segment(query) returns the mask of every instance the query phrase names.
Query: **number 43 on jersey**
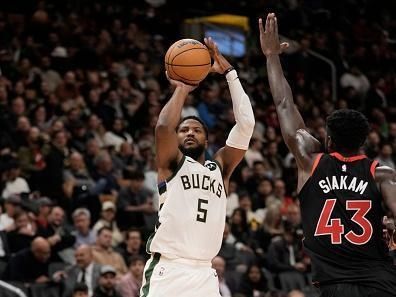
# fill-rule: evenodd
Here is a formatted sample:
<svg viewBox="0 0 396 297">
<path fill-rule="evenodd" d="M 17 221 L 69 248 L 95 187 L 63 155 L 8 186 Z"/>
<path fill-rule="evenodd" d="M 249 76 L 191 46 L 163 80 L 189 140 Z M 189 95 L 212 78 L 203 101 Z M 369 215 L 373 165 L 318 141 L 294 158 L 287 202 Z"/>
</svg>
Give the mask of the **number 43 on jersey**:
<svg viewBox="0 0 396 297">
<path fill-rule="evenodd" d="M 365 217 L 371 208 L 371 200 L 346 200 L 346 210 L 356 211 L 352 217 L 351 220 L 360 226 L 362 230 L 362 234 L 357 234 L 351 231 L 345 234 L 344 238 L 351 243 L 357 245 L 362 245 L 367 243 L 371 239 L 373 232 L 373 228 L 369 220 Z M 345 233 L 344 226 L 339 218 L 334 218 L 330 219 L 337 200 L 335 199 L 327 199 L 325 203 L 316 227 L 315 236 L 330 235 L 332 244 L 342 244 L 342 236 Z"/>
</svg>

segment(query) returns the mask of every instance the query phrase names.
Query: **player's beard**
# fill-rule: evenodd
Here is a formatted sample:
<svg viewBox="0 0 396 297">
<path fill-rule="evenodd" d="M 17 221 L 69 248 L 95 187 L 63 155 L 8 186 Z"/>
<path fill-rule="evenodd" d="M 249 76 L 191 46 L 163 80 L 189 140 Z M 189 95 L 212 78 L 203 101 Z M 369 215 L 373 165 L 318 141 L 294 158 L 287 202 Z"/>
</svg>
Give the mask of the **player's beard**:
<svg viewBox="0 0 396 297">
<path fill-rule="evenodd" d="M 200 156 L 204 153 L 205 149 L 205 146 L 200 144 L 196 147 L 185 148 L 183 145 L 179 145 L 179 148 L 181 152 L 185 155 L 190 157 L 195 160 L 198 160 Z"/>
</svg>

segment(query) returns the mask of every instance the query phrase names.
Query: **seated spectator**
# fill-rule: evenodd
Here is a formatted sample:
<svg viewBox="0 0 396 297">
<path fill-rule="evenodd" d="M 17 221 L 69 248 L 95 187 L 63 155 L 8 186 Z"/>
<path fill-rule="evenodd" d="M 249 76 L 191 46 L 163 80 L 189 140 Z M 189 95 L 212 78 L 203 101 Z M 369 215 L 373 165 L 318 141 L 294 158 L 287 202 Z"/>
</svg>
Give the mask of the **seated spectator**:
<svg viewBox="0 0 396 297">
<path fill-rule="evenodd" d="M 0 230 L 9 231 L 13 230 L 15 227 L 14 222 L 14 218 L 15 214 L 21 211 L 21 198 L 18 196 L 13 195 L 7 199 L 3 200 L 5 212 L 0 215 Z"/>
<path fill-rule="evenodd" d="M 36 224 L 38 228 L 47 228 L 48 226 L 48 218 L 50 213 L 53 206 L 53 202 L 47 197 L 41 197 L 34 202 L 37 206 L 38 210 L 37 209 L 38 214 L 37 215 Z"/>
<path fill-rule="evenodd" d="M 116 208 L 114 203 L 110 201 L 106 201 L 102 204 L 102 208 L 101 217 L 96 223 L 93 228 L 93 231 L 97 232 L 100 229 L 105 226 L 110 228 L 111 230 L 112 228 L 112 244 L 114 247 L 119 245 L 123 240 L 123 236 L 119 229 L 116 220 L 115 222 L 116 212 Z"/>
<path fill-rule="evenodd" d="M 231 233 L 234 237 L 235 238 L 237 243 L 241 243 L 247 247 L 250 243 L 250 231 L 247 219 L 247 215 L 245 210 L 242 208 L 236 208 L 233 212 L 233 213 L 230 219 L 230 227 Z"/>
<path fill-rule="evenodd" d="M 6 199 L 13 195 L 18 195 L 24 193 L 29 193 L 30 189 L 28 184 L 26 180 L 21 176 L 21 172 L 20 168 L 19 163 L 16 159 L 12 159 L 7 165 L 7 170 L 3 173 L 3 177 L 5 181 L 5 184 L 2 193 L 2 198 Z"/>
<path fill-rule="evenodd" d="M 92 296 L 94 290 L 98 284 L 100 274 L 100 270 L 101 266 L 93 261 L 93 253 L 91 247 L 83 244 L 78 247 L 75 251 L 75 256 L 76 264 L 71 266 L 67 268 L 63 271 L 58 271 L 53 275 L 53 279 L 58 283 L 62 283 L 63 287 L 63 297 L 67 297 L 71 295 L 71 293 L 77 284 L 81 283 L 87 286 L 88 295 Z"/>
<path fill-rule="evenodd" d="M 73 291 L 71 297 L 86 297 L 91 296 L 93 295 L 89 295 L 89 293 L 87 285 L 84 283 L 77 283 L 73 289 Z"/>
<path fill-rule="evenodd" d="M 121 189 L 117 202 L 117 207 L 119 215 L 119 225 L 121 230 L 125 230 L 129 227 L 145 227 L 145 215 L 152 215 L 154 212 L 152 197 L 152 193 L 144 188 L 144 174 L 139 171 L 130 171 L 124 176 L 130 180 L 130 186 L 125 188 Z"/>
<path fill-rule="evenodd" d="M 258 265 L 254 264 L 249 267 L 247 271 L 243 277 L 237 290 L 237 296 L 244 297 L 249 297 L 253 296 L 264 297 L 264 295 L 268 290 L 267 281 L 265 278 L 263 273 Z"/>
<path fill-rule="evenodd" d="M 40 227 L 37 231 L 37 235 L 46 238 L 51 246 L 51 261 L 63 261 L 59 253 L 66 249 L 73 247 L 76 239 L 72 234 L 70 228 L 64 224 L 65 216 L 64 210 L 60 206 L 56 206 L 52 208 L 50 213 L 48 217 L 48 224 L 47 228 Z"/>
<path fill-rule="evenodd" d="M 117 275 L 116 271 L 113 267 L 109 265 L 106 265 L 101 268 L 101 271 L 99 279 L 99 283 L 94 292 L 94 297 L 122 297 L 116 290 L 116 275 Z"/>
<path fill-rule="evenodd" d="M 385 143 L 383 144 L 382 145 L 379 154 L 379 156 L 375 159 L 383 166 L 387 166 L 391 168 L 396 169 L 395 163 L 392 158 L 393 152 L 392 146 L 390 144 L 386 143 Z"/>
<path fill-rule="evenodd" d="M 127 268 L 125 263 L 121 255 L 112 248 L 112 230 L 107 227 L 103 227 L 98 230 L 96 243 L 93 249 L 93 257 L 96 262 L 103 265 L 112 265 L 116 271 L 118 279 L 127 272 Z"/>
<path fill-rule="evenodd" d="M 70 155 L 69 160 L 70 168 L 63 170 L 63 189 L 64 193 L 67 198 L 72 198 L 75 200 L 79 199 L 81 195 L 85 194 L 90 192 L 94 186 L 94 182 L 85 167 L 84 160 L 81 154 L 77 152 L 75 152 Z"/>
<path fill-rule="evenodd" d="M 220 256 L 216 256 L 212 261 L 212 268 L 216 270 L 217 275 L 219 282 L 219 287 L 220 295 L 224 297 L 232 297 L 232 294 L 235 290 L 235 288 L 231 289 L 231 285 L 235 284 L 235 280 L 231 281 L 227 280 L 226 277 L 225 273 L 226 269 L 226 263 L 224 259 Z"/>
<path fill-rule="evenodd" d="M 11 258 L 6 269 L 5 275 L 5 279 L 12 281 L 17 281 L 27 283 L 44 283 L 49 282 L 48 267 L 50 262 L 49 261 L 51 253 L 51 248 L 49 242 L 45 239 L 41 237 L 37 237 L 31 242 L 31 247 L 20 251 L 13 256 Z"/>
<path fill-rule="evenodd" d="M 144 244 L 143 244 L 141 231 L 139 229 L 132 227 L 126 231 L 125 239 L 124 243 L 120 245 L 119 249 L 120 253 L 123 257 L 125 262 L 127 263 L 130 258 L 136 256 L 141 256 L 147 258 L 148 254 L 146 252 Z"/>
<path fill-rule="evenodd" d="M 290 224 L 286 224 L 285 231 L 282 237 L 278 240 L 272 241 L 268 249 L 268 263 L 271 271 L 278 274 L 282 289 L 286 291 L 297 288 L 302 289 L 307 285 L 303 273 L 307 272 L 309 268 L 307 259 L 302 252 L 301 242 L 297 240 L 297 236 L 294 229 Z"/>
<path fill-rule="evenodd" d="M 292 198 L 292 197 L 286 195 L 286 187 L 285 182 L 281 179 L 276 179 L 274 182 L 273 193 L 275 197 L 275 198 L 281 202 L 281 212 L 283 215 L 286 214 L 288 206 L 295 203 L 294 202 Z"/>
<path fill-rule="evenodd" d="M 15 229 L 7 233 L 7 238 L 10 252 L 13 254 L 19 251 L 30 247 L 31 243 L 35 237 L 35 233 L 36 233 L 35 229 L 31 223 L 28 214 L 24 211 L 19 211 L 15 216 Z"/>
<path fill-rule="evenodd" d="M 250 143 L 248 150 L 246 152 L 244 157 L 249 167 L 253 167 L 256 161 L 257 162 L 262 162 L 264 159 L 262 152 L 263 145 L 262 141 L 263 140 L 256 136 L 253 136 Z"/>
<path fill-rule="evenodd" d="M 247 216 L 247 220 L 250 231 L 256 231 L 259 227 L 264 218 L 265 213 L 264 209 L 258 209 L 255 211 L 252 210 L 252 202 L 250 196 L 248 192 L 240 192 L 239 195 L 239 207 L 245 210 Z"/>
<path fill-rule="evenodd" d="M 139 292 L 142 284 L 143 272 L 145 264 L 145 259 L 140 256 L 133 256 L 128 260 L 129 266 L 129 272 L 121 278 L 120 282 L 117 285 L 117 290 L 122 297 L 138 297 L 140 296 Z"/>
<path fill-rule="evenodd" d="M 262 209 L 266 208 L 267 207 L 272 203 L 278 201 L 279 201 L 275 196 L 273 193 L 273 184 L 272 180 L 266 178 L 262 178 L 259 182 L 257 186 L 257 191 L 252 195 L 253 210 Z"/>
<path fill-rule="evenodd" d="M 75 230 L 73 233 L 76 239 L 74 246 L 75 248 L 83 244 L 90 245 L 94 244 L 96 240 L 96 234 L 94 230 L 90 228 L 91 220 L 91 215 L 89 210 L 85 208 L 78 208 L 73 212 L 72 216 Z"/>
<path fill-rule="evenodd" d="M 109 147 L 113 147 L 117 152 L 120 151 L 121 144 L 125 142 L 132 143 L 133 143 L 133 140 L 130 134 L 125 130 L 124 123 L 122 118 L 116 118 L 113 122 L 111 129 L 111 131 L 107 131 L 104 135 L 103 139 L 105 146 Z"/>
</svg>

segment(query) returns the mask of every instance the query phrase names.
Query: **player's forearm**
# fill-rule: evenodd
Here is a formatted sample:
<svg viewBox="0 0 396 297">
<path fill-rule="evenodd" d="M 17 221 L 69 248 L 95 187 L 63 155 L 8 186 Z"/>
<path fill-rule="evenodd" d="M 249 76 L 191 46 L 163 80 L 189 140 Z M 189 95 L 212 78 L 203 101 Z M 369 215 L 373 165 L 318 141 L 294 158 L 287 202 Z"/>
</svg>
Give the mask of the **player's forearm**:
<svg viewBox="0 0 396 297">
<path fill-rule="evenodd" d="M 180 120 L 182 109 L 189 92 L 182 87 L 177 87 L 174 92 L 170 99 L 161 111 L 157 122 L 156 129 L 162 129 L 164 128 L 172 131 L 175 130 Z"/>
<path fill-rule="evenodd" d="M 277 107 L 281 104 L 283 100 L 288 100 L 292 101 L 292 93 L 289 85 L 284 75 L 282 67 L 280 61 L 279 55 L 271 55 L 267 57 L 267 66 L 268 78 L 270 87 L 274 102 Z"/>
<path fill-rule="evenodd" d="M 237 75 L 237 71 L 233 70 L 226 75 L 227 80 L 232 100 L 234 115 L 236 122 L 236 124 L 231 131 L 227 140 L 227 145 L 238 149 L 247 150 L 252 135 L 254 130 L 255 122 L 253 110 L 248 96 L 245 92 L 241 84 Z"/>
</svg>

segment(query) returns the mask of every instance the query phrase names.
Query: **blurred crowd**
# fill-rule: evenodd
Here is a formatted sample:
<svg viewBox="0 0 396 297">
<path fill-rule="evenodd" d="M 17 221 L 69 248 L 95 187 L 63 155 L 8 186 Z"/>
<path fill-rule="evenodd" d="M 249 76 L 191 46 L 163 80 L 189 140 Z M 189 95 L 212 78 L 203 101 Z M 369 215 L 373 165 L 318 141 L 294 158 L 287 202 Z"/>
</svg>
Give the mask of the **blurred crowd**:
<svg viewBox="0 0 396 297">
<path fill-rule="evenodd" d="M 364 111 L 373 126 L 362 153 L 395 169 L 396 155 L 396 9 L 391 1 L 385 1 L 380 9 L 374 9 L 376 1 L 367 0 L 329 1 L 241 1 L 231 8 L 215 1 L 193 1 L 183 14 L 175 1 L 61 1 L 15 1 L 0 4 L 0 194 L 2 199 L 0 217 L 0 296 L 65 297 L 89 296 L 100 297 L 137 297 L 144 265 L 149 256 L 145 250 L 145 242 L 156 224 L 158 205 L 157 177 L 154 160 L 154 129 L 159 112 L 172 91 L 164 75 L 163 57 L 170 44 L 181 37 L 180 26 L 184 17 L 220 12 L 245 13 L 252 21 L 245 58 L 231 60 L 253 105 L 257 123 L 250 147 L 230 182 L 226 224 L 221 250 L 212 263 L 219 276 L 221 296 L 238 297 L 286 296 L 291 297 L 317 296 L 310 284 L 310 261 L 302 249 L 301 219 L 296 192 L 296 165 L 282 139 L 266 76 L 265 61 L 257 44 L 257 17 L 272 11 L 277 13 L 282 35 L 294 40 L 289 51 L 282 56 L 286 74 L 292 86 L 295 102 L 312 134 L 323 143 L 326 131 L 325 118 L 335 109 L 348 107 Z M 208 157 L 222 146 L 234 122 L 230 96 L 224 77 L 210 75 L 189 97 L 183 109 L 182 116 L 195 115 L 203 119 L 210 130 Z M 335 62 L 337 77 L 337 98 L 333 101 L 330 67 L 310 54 L 312 50 Z"/>
</svg>

